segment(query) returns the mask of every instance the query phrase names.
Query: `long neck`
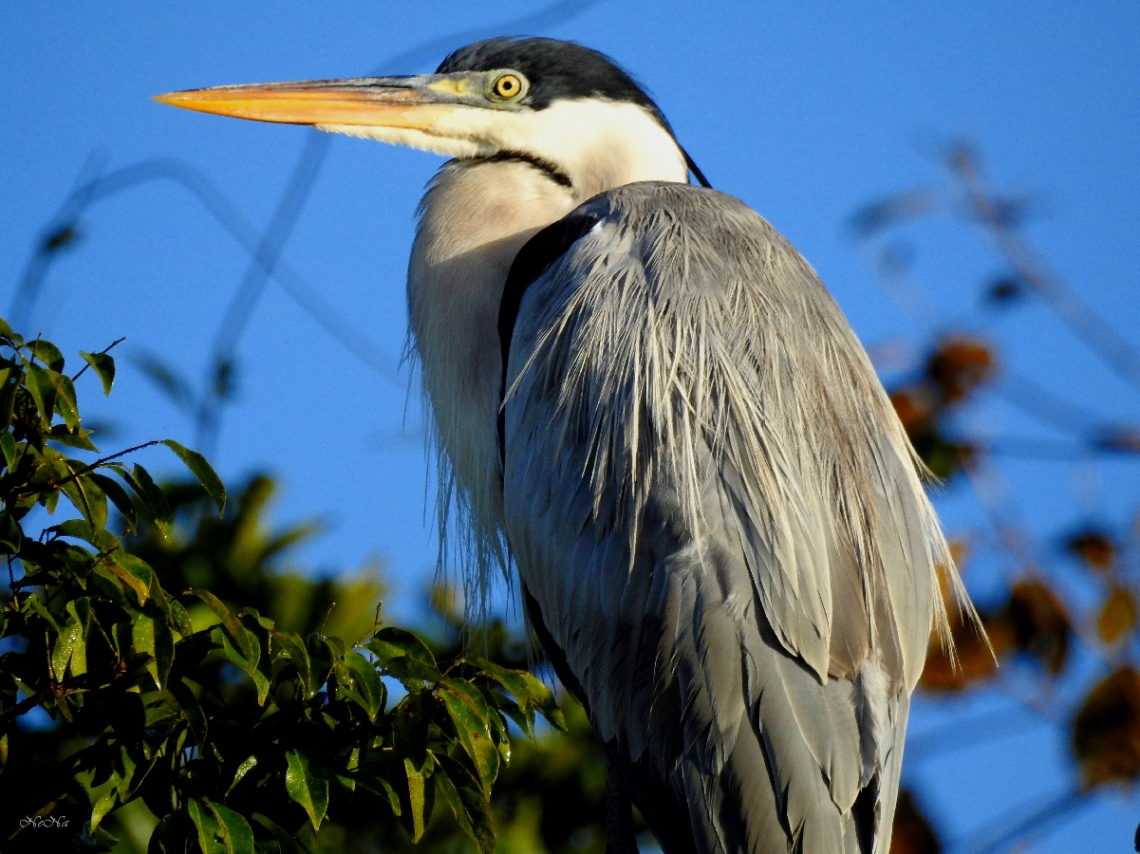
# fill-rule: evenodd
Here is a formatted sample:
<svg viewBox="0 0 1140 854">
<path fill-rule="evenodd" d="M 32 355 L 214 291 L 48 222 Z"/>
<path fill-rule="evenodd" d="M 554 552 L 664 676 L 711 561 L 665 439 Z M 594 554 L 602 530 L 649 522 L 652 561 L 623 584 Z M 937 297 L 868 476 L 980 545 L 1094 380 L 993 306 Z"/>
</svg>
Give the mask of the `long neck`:
<svg viewBox="0 0 1140 854">
<path fill-rule="evenodd" d="M 412 343 L 421 363 L 422 380 L 434 423 L 439 454 L 441 516 L 452 497 L 469 511 L 479 533 L 497 531 L 501 521 L 501 490 L 499 484 L 496 425 L 502 371 L 497 328 L 499 306 L 510 265 L 522 245 L 539 230 L 565 215 L 578 204 L 570 191 L 527 162 L 506 160 L 459 161 L 446 164 L 433 180 L 423 201 L 409 268 L 408 298 Z"/>
<path fill-rule="evenodd" d="M 505 281 L 512 262 L 522 245 L 540 229 L 558 220 L 594 194 L 636 180 L 685 181 L 684 160 L 678 152 L 663 165 L 647 170 L 644 159 L 628 158 L 629 169 L 614 168 L 623 161 L 619 152 L 610 153 L 604 182 L 595 171 L 588 181 L 566 182 L 526 160 L 505 157 L 451 161 L 435 176 L 423 201 L 409 269 L 408 298 L 413 347 L 421 362 L 422 378 L 437 435 L 439 455 L 441 518 L 445 520 L 453 500 L 462 514 L 469 513 L 476 540 L 493 540 L 502 523 L 502 502 L 496 429 L 502 372 L 498 331 L 498 313 Z"/>
</svg>

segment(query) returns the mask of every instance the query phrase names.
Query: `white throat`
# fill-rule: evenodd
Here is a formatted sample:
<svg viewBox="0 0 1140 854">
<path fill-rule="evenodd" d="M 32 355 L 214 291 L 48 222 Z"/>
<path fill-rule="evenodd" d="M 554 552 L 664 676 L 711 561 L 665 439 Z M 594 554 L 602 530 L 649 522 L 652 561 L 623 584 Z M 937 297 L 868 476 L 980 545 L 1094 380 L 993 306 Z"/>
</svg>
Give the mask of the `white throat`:
<svg viewBox="0 0 1140 854">
<path fill-rule="evenodd" d="M 553 103 L 544 109 L 511 111 L 486 108 L 456 108 L 437 119 L 429 128 L 417 129 L 368 126 L 318 125 L 322 129 L 432 151 L 449 157 L 466 159 L 513 153 L 548 164 L 572 182 L 574 195 L 582 202 L 603 191 L 637 181 L 654 180 L 687 182 L 687 168 L 684 156 L 673 137 L 647 109 L 637 104 L 596 99 L 571 99 Z"/>
<path fill-rule="evenodd" d="M 633 182 L 649 180 L 687 182 L 685 157 L 669 132 L 644 109 L 634 104 L 578 100 L 557 103 L 541 111 L 459 110 L 435 123 L 429 133 L 367 129 L 377 139 L 429 148 L 461 158 L 446 164 L 432 181 L 420 207 L 420 219 L 409 268 L 408 293 L 412 350 L 420 357 L 422 376 L 438 456 L 441 559 L 450 536 L 465 569 L 468 592 L 484 590 L 493 565 L 504 566 L 500 535 L 503 519 L 497 425 L 502 377 L 498 317 L 505 281 L 515 256 L 529 238 L 598 193 Z"/>
</svg>

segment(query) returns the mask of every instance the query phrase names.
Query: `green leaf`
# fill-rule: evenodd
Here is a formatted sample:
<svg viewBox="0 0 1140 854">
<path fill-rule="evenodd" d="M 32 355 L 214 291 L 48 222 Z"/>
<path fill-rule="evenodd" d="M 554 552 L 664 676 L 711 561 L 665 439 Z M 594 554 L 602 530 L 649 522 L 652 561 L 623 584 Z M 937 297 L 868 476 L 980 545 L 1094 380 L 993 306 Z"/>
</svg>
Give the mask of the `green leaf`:
<svg viewBox="0 0 1140 854">
<path fill-rule="evenodd" d="M 61 351 L 52 343 L 41 339 L 37 339 L 28 345 L 32 352 L 34 357 L 53 371 L 60 371 L 64 366 L 64 358 Z"/>
<path fill-rule="evenodd" d="M 55 409 L 63 419 L 68 428 L 74 431 L 79 429 L 80 423 L 76 393 L 71 379 L 67 375 L 51 371 L 49 376 L 56 390 Z"/>
<path fill-rule="evenodd" d="M 549 687 L 536 677 L 524 671 L 518 671 L 527 684 L 528 704 L 532 705 L 554 726 L 563 732 L 567 730 L 565 717 Z"/>
<path fill-rule="evenodd" d="M 306 637 L 306 650 L 311 664 L 314 683 L 318 689 L 327 679 L 332 669 L 334 655 L 325 639 L 315 632 Z"/>
<path fill-rule="evenodd" d="M 174 440 L 167 439 L 162 442 L 177 455 L 201 484 L 217 508 L 220 517 L 223 513 L 227 497 L 225 487 L 215 471 L 201 454 L 186 448 Z"/>
<path fill-rule="evenodd" d="M 110 355 L 103 353 L 90 353 L 83 351 L 79 351 L 80 356 L 88 363 L 100 379 L 105 396 L 110 396 L 116 372 L 114 359 Z"/>
<path fill-rule="evenodd" d="M 479 690 L 464 680 L 446 679 L 440 686 L 438 694 L 443 700 L 449 715 L 454 723 L 463 748 L 472 761 L 483 789 L 488 795 L 499 770 L 499 752 L 492 737 L 490 720 L 491 712 Z"/>
<path fill-rule="evenodd" d="M 364 647 L 376 655 L 379 663 L 385 672 L 401 680 L 409 688 L 415 687 L 414 681 L 435 682 L 443 678 L 433 655 L 424 642 L 416 635 L 405 630 L 393 627 L 385 627 L 365 643 Z"/>
<path fill-rule="evenodd" d="M 110 552 L 115 550 L 117 546 L 117 539 L 107 531 L 94 529 L 87 519 L 68 519 L 54 527 L 54 531 L 58 532 L 59 536 L 77 539 L 91 544 L 101 551 Z"/>
<path fill-rule="evenodd" d="M 418 769 L 415 763 L 409 758 L 404 758 L 404 764 L 409 793 L 410 815 L 412 826 L 412 841 L 417 842 L 422 838 L 424 830 L 425 794 L 425 783 L 423 771 Z"/>
<path fill-rule="evenodd" d="M 319 677 L 314 671 L 310 657 L 305 646 L 297 635 L 290 633 L 274 631 L 272 637 L 281 648 L 282 654 L 293 666 L 296 670 L 299 678 L 305 699 L 311 699 L 316 694 L 324 680 L 323 674 Z"/>
<path fill-rule="evenodd" d="M 255 636 L 245 628 L 227 607 L 213 594 L 207 590 L 195 589 L 194 594 L 209 606 L 221 619 L 225 637 L 229 642 L 229 648 L 240 661 L 232 659 L 237 665 L 247 672 L 255 667 L 260 656 L 260 646 Z"/>
<path fill-rule="evenodd" d="M 187 806 L 190 816 L 198 832 L 198 842 L 204 854 L 255 854 L 253 833 L 248 823 L 240 814 L 229 808 L 205 798 L 188 800 Z"/>
<path fill-rule="evenodd" d="M 87 672 L 86 646 L 91 627 L 91 613 L 90 600 L 86 598 L 70 600 L 66 606 L 66 610 L 69 615 L 68 628 L 74 624 L 78 626 L 79 632 L 74 642 L 71 654 L 70 669 L 73 676 L 81 676 Z"/>
<path fill-rule="evenodd" d="M 119 483 L 112 478 L 96 472 L 92 472 L 87 476 L 97 484 L 102 491 L 111 501 L 122 516 L 129 531 L 133 532 L 137 530 L 137 511 L 129 496 Z"/>
<path fill-rule="evenodd" d="M 100 487 L 87 475 L 81 475 L 66 483 L 61 487 L 72 503 L 91 523 L 95 530 L 104 529 L 106 525 L 108 506 L 106 497 Z M 73 460 L 72 465 L 76 465 Z"/>
<path fill-rule="evenodd" d="M 33 399 L 40 414 L 41 423 L 45 429 L 49 429 L 54 411 L 55 386 L 48 371 L 32 363 L 28 363 L 25 384 Z"/>
<path fill-rule="evenodd" d="M 494 851 L 496 834 L 493 813 L 488 799 L 468 770 L 450 757 L 443 754 L 436 754 L 437 768 L 431 776 L 437 790 L 449 807 L 458 825 L 478 846 L 481 854 L 490 854 Z"/>
<path fill-rule="evenodd" d="M 155 483 L 147 471 L 141 465 L 135 464 L 132 469 L 134 483 L 152 514 L 152 520 L 166 541 L 173 542 L 172 523 L 173 519 L 172 514 L 164 494 Z"/>
<path fill-rule="evenodd" d="M 525 702 L 528 696 L 527 683 L 520 672 L 506 668 L 488 660 L 477 657 L 470 657 L 466 660 L 473 667 L 492 678 L 515 697 L 516 701 Z"/>
<path fill-rule="evenodd" d="M 224 849 L 228 854 L 256 854 L 252 829 L 244 817 L 230 808 L 206 799 L 202 799 L 210 810 L 221 829 Z"/>
<path fill-rule="evenodd" d="M 61 681 L 65 678 L 67 666 L 72 656 L 73 648 L 77 642 L 82 643 L 82 627 L 77 620 L 69 619 L 57 636 L 51 655 L 52 670 L 55 681 Z"/>
<path fill-rule="evenodd" d="M 434 656 L 424 641 L 412 632 L 395 627 L 384 627 L 364 645 L 371 651 L 376 654 L 382 665 L 390 657 L 407 656 L 436 668 L 437 664 Z"/>
<path fill-rule="evenodd" d="M 106 567 L 117 577 L 130 587 L 135 594 L 140 605 L 144 605 L 150 595 L 151 586 L 154 582 L 153 570 L 140 558 L 119 549 L 113 557 L 109 557 L 106 562 Z"/>
<path fill-rule="evenodd" d="M 246 775 L 251 770 L 258 765 L 258 759 L 256 755 L 251 755 L 238 766 L 233 779 L 226 792 L 227 797 Z"/>
<path fill-rule="evenodd" d="M 314 829 L 318 829 L 327 812 L 329 792 L 328 781 L 314 773 L 306 754 L 297 749 L 287 751 L 286 790 L 292 800 L 304 808 Z"/>
<path fill-rule="evenodd" d="M 80 426 L 72 429 L 63 424 L 53 424 L 47 438 L 51 441 L 68 447 L 72 447 L 90 451 L 98 451 L 98 447 L 89 439 L 92 431 Z"/>
<path fill-rule="evenodd" d="M 363 700 L 363 707 L 368 715 L 370 721 L 374 723 L 377 715 L 382 708 L 386 691 L 374 665 L 363 656 L 349 649 L 344 658 L 344 663 L 352 673 L 357 691 Z"/>
<path fill-rule="evenodd" d="M 177 630 L 183 639 L 187 637 L 193 633 L 190 618 L 184 607 L 165 590 L 156 580 L 151 589 L 152 602 L 159 608 L 168 626 L 173 630 Z"/>
<path fill-rule="evenodd" d="M 6 430 L 0 434 L 0 453 L 2 453 L 6 467 L 10 469 L 13 468 L 17 461 L 17 445 L 15 440 L 11 433 Z"/>
<path fill-rule="evenodd" d="M 221 840 L 222 834 L 221 828 L 213 812 L 198 799 L 190 799 L 187 803 L 187 809 L 198 834 L 199 847 L 204 854 L 226 854 L 224 845 Z"/>
<path fill-rule="evenodd" d="M 193 630 L 191 618 L 185 607 L 175 599 L 167 597 L 166 601 L 169 608 L 170 616 L 174 624 L 174 626 L 184 639 L 189 637 L 193 634 Z"/>
<path fill-rule="evenodd" d="M 151 660 L 147 663 L 146 668 L 154 680 L 156 686 L 160 691 L 166 685 L 175 654 L 173 638 L 169 626 L 164 619 L 156 619 L 150 613 L 139 611 L 134 614 L 132 620 L 132 644 L 134 648 L 151 656 Z"/>
<path fill-rule="evenodd" d="M 29 611 L 45 620 L 54 631 L 60 632 L 61 628 L 51 613 L 45 608 L 43 603 L 38 595 L 34 594 L 23 598 L 21 605 L 21 612 L 29 616 Z"/>
<path fill-rule="evenodd" d="M 109 791 L 100 796 L 92 810 L 90 822 L 90 829 L 92 832 L 97 829 L 105 817 L 116 805 L 116 791 Z"/>
</svg>

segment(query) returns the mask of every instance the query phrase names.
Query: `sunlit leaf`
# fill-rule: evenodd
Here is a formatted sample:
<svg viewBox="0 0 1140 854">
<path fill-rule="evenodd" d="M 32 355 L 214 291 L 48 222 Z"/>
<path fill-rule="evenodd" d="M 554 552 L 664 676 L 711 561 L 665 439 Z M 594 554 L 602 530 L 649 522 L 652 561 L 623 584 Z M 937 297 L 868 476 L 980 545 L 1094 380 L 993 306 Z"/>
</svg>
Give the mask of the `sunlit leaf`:
<svg viewBox="0 0 1140 854">
<path fill-rule="evenodd" d="M 90 353 L 83 351 L 79 351 L 81 357 L 88 363 L 99 378 L 105 395 L 110 396 L 116 372 L 114 359 L 106 353 Z"/>
<path fill-rule="evenodd" d="M 132 644 L 139 651 L 148 653 L 153 658 L 146 665 L 148 671 L 154 679 L 156 686 L 160 690 L 166 685 L 175 652 L 173 639 L 168 625 L 165 620 L 154 618 L 151 614 L 139 611 L 134 614 L 132 622 Z"/>
<path fill-rule="evenodd" d="M 471 656 L 468 660 L 471 665 L 489 675 L 518 700 L 524 700 L 528 695 L 527 683 L 521 674 L 485 659 Z"/>
<path fill-rule="evenodd" d="M 422 838 L 424 831 L 425 793 L 425 785 L 424 774 L 410 758 L 405 758 L 404 763 L 409 793 L 410 815 L 412 827 L 412 841 L 417 842 Z"/>
<path fill-rule="evenodd" d="M 286 790 L 292 800 L 297 803 L 305 810 L 314 829 L 318 829 L 325 816 L 328 806 L 329 793 L 327 780 L 315 774 L 305 753 L 299 750 L 293 749 L 286 752 L 287 769 L 286 774 Z"/>
<path fill-rule="evenodd" d="M 80 422 L 75 390 L 71 379 L 67 375 L 51 371 L 49 376 L 56 390 L 55 409 L 63 419 L 68 428 L 76 431 L 79 427 Z"/>
<path fill-rule="evenodd" d="M 150 594 L 150 589 L 154 579 L 153 570 L 140 558 L 120 550 L 106 561 L 107 568 L 131 588 L 135 592 L 140 605 L 145 604 Z"/>
<path fill-rule="evenodd" d="M 536 677 L 524 671 L 519 671 L 526 684 L 530 704 L 538 710 L 548 722 L 560 730 L 565 731 L 566 727 L 565 717 L 549 687 Z"/>
<path fill-rule="evenodd" d="M 201 589 L 194 589 L 194 594 L 209 606 L 221 619 L 226 636 L 237 654 L 245 662 L 237 665 L 247 670 L 256 666 L 260 653 L 260 648 L 255 637 L 249 632 L 223 603 L 209 591 Z"/>
<path fill-rule="evenodd" d="M 91 831 L 95 831 L 109 812 L 116 806 L 116 793 L 113 791 L 109 791 L 100 796 L 93 807 L 90 822 L 90 827 Z"/>
<path fill-rule="evenodd" d="M 42 339 L 29 342 L 28 346 L 36 359 L 53 371 L 61 371 L 65 363 L 62 352 L 52 343 Z"/>
<path fill-rule="evenodd" d="M 36 365 L 28 363 L 27 367 L 26 380 L 26 386 L 34 401 L 40 416 L 41 423 L 46 430 L 52 421 L 54 409 L 55 386 L 47 370 Z"/>
<path fill-rule="evenodd" d="M 370 721 L 374 722 L 384 702 L 385 691 L 379 675 L 374 665 L 361 655 L 353 650 L 348 650 L 345 655 L 344 660 L 346 666 L 351 670 L 359 693 L 365 702 L 364 706 Z"/>
<path fill-rule="evenodd" d="M 82 627 L 77 618 L 72 617 L 66 622 L 57 636 L 51 655 L 52 669 L 56 680 L 61 681 L 65 678 L 67 666 L 72 656 L 73 649 L 77 643 L 82 643 Z"/>
<path fill-rule="evenodd" d="M 251 755 L 239 764 L 232 781 L 226 791 L 227 797 L 246 775 L 258 765 L 258 759 L 256 755 Z"/>
<path fill-rule="evenodd" d="M 477 688 L 462 680 L 447 679 L 440 684 L 438 694 L 443 700 L 465 751 L 472 761 L 484 790 L 488 792 L 498 773 L 499 754 L 491 735 L 490 712 L 483 697 Z"/>
<path fill-rule="evenodd" d="M 217 508 L 219 516 L 223 513 L 226 501 L 226 491 L 222 482 L 214 470 L 202 455 L 186 448 L 174 440 L 166 439 L 163 443 L 177 455 L 201 484 Z"/>
</svg>

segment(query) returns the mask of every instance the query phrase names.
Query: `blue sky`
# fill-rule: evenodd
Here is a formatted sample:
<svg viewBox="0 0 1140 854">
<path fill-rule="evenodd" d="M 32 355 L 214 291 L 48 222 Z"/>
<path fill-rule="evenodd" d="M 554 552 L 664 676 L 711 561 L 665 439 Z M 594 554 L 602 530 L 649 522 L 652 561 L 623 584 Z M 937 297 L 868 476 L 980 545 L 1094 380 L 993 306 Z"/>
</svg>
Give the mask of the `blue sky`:
<svg viewBox="0 0 1140 854">
<path fill-rule="evenodd" d="M 790 238 L 823 277 L 866 345 L 913 346 L 922 336 L 882 291 L 844 223 L 859 206 L 903 189 L 942 184 L 936 154 L 955 138 L 975 145 L 997 187 L 1035 199 L 1026 233 L 1065 279 L 1126 338 L 1136 340 L 1140 306 L 1140 10 L 1136 3 L 638 3 L 611 1 L 560 7 L 525 30 L 580 41 L 614 56 L 652 91 L 683 143 L 716 187 L 744 199 Z M 448 50 L 479 37 L 519 31 L 517 20 L 543 8 L 444 2 L 395 10 L 392 4 L 211 4 L 193 11 L 156 4 L 33 4 L 9 8 L 0 27 L 3 145 L 0 161 L 0 310 L 6 311 L 37 238 L 81 176 L 98 164 L 106 172 L 154 157 L 177 158 L 202 171 L 257 230 L 264 228 L 312 131 L 177 112 L 148 100 L 156 92 L 229 83 L 430 71 Z M 417 399 L 399 362 L 405 335 L 404 276 L 416 202 L 438 162 L 432 155 L 336 137 L 282 258 L 292 272 L 368 336 L 385 376 L 352 357 L 273 283 L 267 288 L 238 344 L 239 390 L 212 457 L 227 479 L 264 467 L 283 480 L 278 519 L 323 518 L 328 531 L 304 556 L 325 568 L 350 568 L 375 555 L 389 562 L 395 612 L 413 614 L 436 559 Z M 80 241 L 53 266 L 25 331 L 40 331 L 69 352 L 98 349 L 125 334 L 113 404 L 121 428 L 107 448 L 165 435 L 193 445 L 194 427 L 129 364 L 130 355 L 155 351 L 196 380 L 203 371 L 222 316 L 249 263 L 249 256 L 190 195 L 170 181 L 157 181 L 105 199 L 83 215 Z M 1140 420 L 1138 392 L 1099 365 L 1043 307 L 1030 305 L 994 321 L 977 312 L 977 287 L 1003 268 L 970 228 L 944 216 L 902 232 L 941 327 L 979 325 L 1006 343 L 1005 366 L 1116 420 Z M 905 772 L 928 790 L 949 838 L 962 840 L 1008 807 L 1061 792 L 1067 749 L 1054 730 L 1040 728 L 979 748 L 916 763 Z M 1004 472 L 1043 541 L 1087 511 L 1122 524 L 1140 505 L 1140 472 L 1134 462 L 1090 464 L 1073 477 L 1062 467 L 1013 461 Z M 1140 802 L 1109 798 L 1040 841 L 1044 852 L 1126 850 Z M 1015 411 L 996 403 L 980 410 L 973 428 L 996 435 L 1049 435 Z M 979 524 L 982 512 L 967 491 L 950 487 L 938 501 L 950 532 Z M 937 725 L 942 712 L 921 710 L 911 731 Z M 89 418 L 110 411 L 87 391 Z M 963 705 L 993 710 L 993 701 L 974 698 Z"/>
</svg>

